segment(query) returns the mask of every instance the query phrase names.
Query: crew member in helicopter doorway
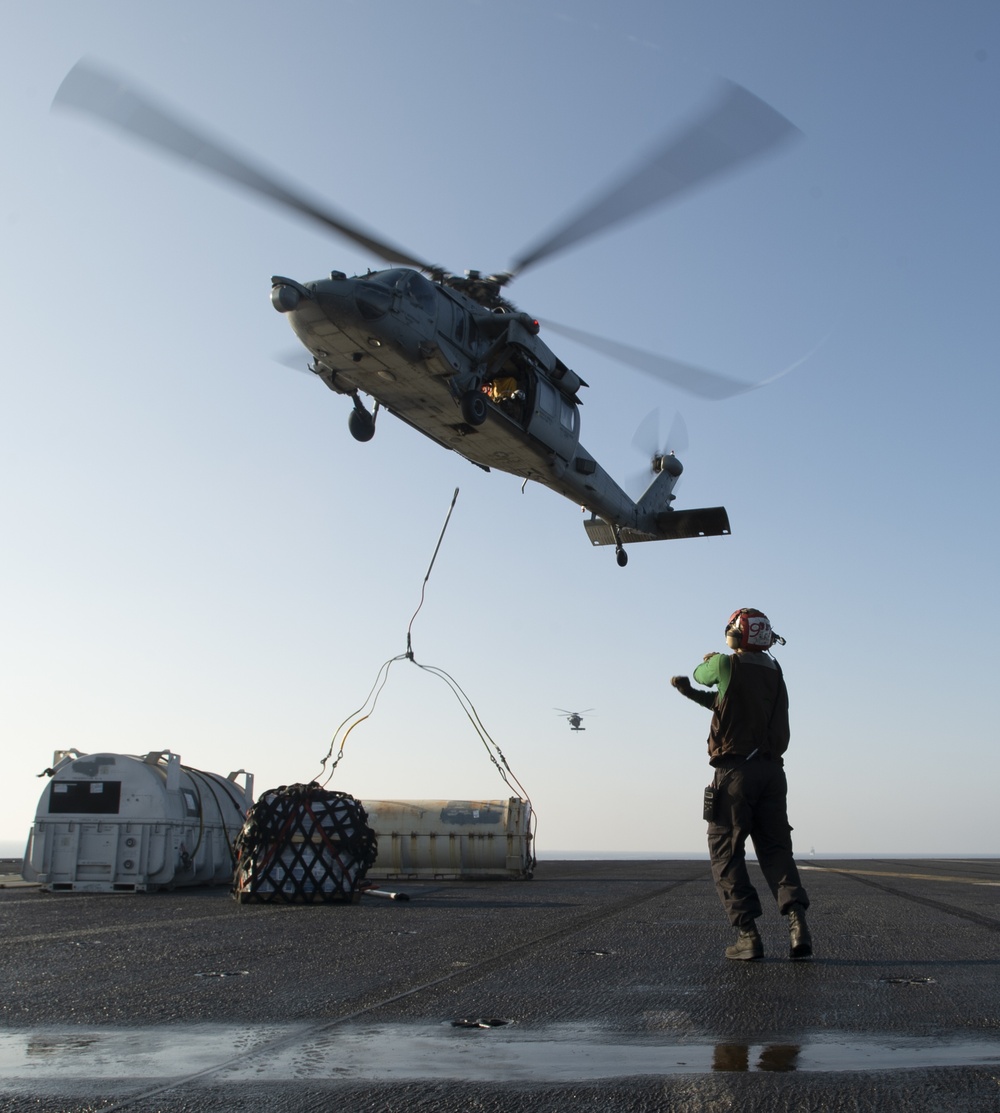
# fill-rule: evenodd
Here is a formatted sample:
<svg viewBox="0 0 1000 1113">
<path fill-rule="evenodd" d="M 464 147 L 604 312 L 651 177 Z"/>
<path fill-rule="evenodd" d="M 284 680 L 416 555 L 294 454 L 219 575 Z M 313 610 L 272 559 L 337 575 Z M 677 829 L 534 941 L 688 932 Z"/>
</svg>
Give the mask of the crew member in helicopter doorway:
<svg viewBox="0 0 1000 1113">
<path fill-rule="evenodd" d="M 788 917 L 791 959 L 810 959 L 813 947 L 804 912 L 810 904 L 794 861 L 786 800 L 787 786 L 782 757 L 789 744 L 788 694 L 780 666 L 770 653 L 772 646 L 785 640 L 774 633 L 767 616 L 757 609 L 743 608 L 731 614 L 724 633 L 732 654 L 709 653 L 694 671 L 694 680 L 715 692 L 693 688 L 687 675 L 670 678 L 676 690 L 713 711 L 708 744 L 710 763 L 715 769 L 713 783 L 705 791 L 704 816 L 708 823 L 708 842 L 715 885 L 738 938 L 724 953 L 729 960 L 755 960 L 763 957 L 763 944 L 755 922 L 762 914 L 761 902 L 749 876 L 745 858 L 745 842 L 750 837 L 761 869 L 782 915 Z"/>
</svg>

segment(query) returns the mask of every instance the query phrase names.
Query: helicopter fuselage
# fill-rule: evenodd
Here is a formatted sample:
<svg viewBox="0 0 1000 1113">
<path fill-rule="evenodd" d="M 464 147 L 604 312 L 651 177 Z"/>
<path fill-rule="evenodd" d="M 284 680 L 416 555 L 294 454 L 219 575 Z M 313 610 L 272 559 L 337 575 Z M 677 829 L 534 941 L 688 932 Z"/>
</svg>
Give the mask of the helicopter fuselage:
<svg viewBox="0 0 1000 1113">
<path fill-rule="evenodd" d="M 683 468 L 671 450 L 654 445 L 647 490 L 634 502 L 580 444 L 580 391 L 586 384 L 538 338 L 539 325 L 500 295 L 509 281 L 524 270 L 647 210 L 674 199 L 794 137 L 798 130 L 779 112 L 739 85 L 727 82 L 708 111 L 662 143 L 623 178 L 516 256 L 511 272 L 483 277 L 474 270 L 460 278 L 367 230 L 341 212 L 321 204 L 187 122 L 103 68 L 81 60 L 63 79 L 52 104 L 83 112 L 347 239 L 391 267 L 350 278 L 340 270 L 307 285 L 281 276 L 272 279 L 272 305 L 288 317 L 297 336 L 312 355 L 311 369 L 331 390 L 351 397 L 350 431 L 361 442 L 373 437 L 378 410 L 386 409 L 434 441 L 487 470 L 495 468 L 537 482 L 591 511 L 584 524 L 592 545 L 615 545 L 619 565 L 627 564 L 626 542 L 729 534 L 728 515 L 723 507 L 673 510 L 673 488 Z M 550 327 L 703 398 L 723 398 L 750 388 L 747 384 L 588 334 Z M 375 399 L 374 411 L 366 410 L 361 394 Z"/>
<path fill-rule="evenodd" d="M 288 317 L 297 336 L 313 357 L 311 369 L 333 391 L 353 397 L 352 432 L 360 441 L 371 438 L 375 418 L 360 404 L 359 391 L 433 440 L 485 469 L 496 469 L 540 483 L 592 512 L 596 533 L 611 531 L 599 539 L 587 523 L 594 544 L 621 543 L 624 529 L 626 541 L 692 534 L 673 530 L 672 487 L 683 468 L 671 456 L 637 504 L 580 444 L 580 390 L 587 385 L 538 338 L 538 323 L 498 298 L 488 307 L 452 285 L 430 279 L 413 269 L 395 268 L 352 278 L 335 271 L 329 278 L 304 284 L 282 277 L 272 278 L 272 304 Z M 697 529 L 697 533 L 728 532 L 728 521 L 722 530 Z"/>
</svg>

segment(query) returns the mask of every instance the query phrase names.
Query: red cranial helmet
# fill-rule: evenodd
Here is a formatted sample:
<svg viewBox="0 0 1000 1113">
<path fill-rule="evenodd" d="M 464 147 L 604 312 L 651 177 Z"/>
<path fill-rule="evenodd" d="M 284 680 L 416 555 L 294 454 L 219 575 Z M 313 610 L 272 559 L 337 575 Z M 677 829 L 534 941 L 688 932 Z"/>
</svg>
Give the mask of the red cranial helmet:
<svg viewBox="0 0 1000 1113">
<path fill-rule="evenodd" d="M 726 641 L 730 648 L 749 651 L 759 652 L 768 651 L 775 642 L 784 642 L 773 631 L 769 620 L 763 612 L 752 608 L 741 608 L 733 613 L 728 620 L 725 631 Z"/>
</svg>

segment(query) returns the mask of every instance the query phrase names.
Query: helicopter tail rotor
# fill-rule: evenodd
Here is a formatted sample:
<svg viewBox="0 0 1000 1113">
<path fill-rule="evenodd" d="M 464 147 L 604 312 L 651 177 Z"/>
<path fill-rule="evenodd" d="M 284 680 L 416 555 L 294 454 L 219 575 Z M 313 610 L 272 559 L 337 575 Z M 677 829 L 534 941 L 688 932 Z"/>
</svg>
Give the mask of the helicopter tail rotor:
<svg viewBox="0 0 1000 1113">
<path fill-rule="evenodd" d="M 644 468 L 631 474 L 626 481 L 628 489 L 641 494 L 650 488 L 660 475 L 666 472 L 673 476 L 675 483 L 683 471 L 683 466 L 677 455 L 686 451 L 689 443 L 686 425 L 680 412 L 676 412 L 666 439 L 661 434 L 661 415 L 659 409 L 653 409 L 640 424 L 632 440 L 632 446 L 640 452 L 648 462 Z"/>
</svg>

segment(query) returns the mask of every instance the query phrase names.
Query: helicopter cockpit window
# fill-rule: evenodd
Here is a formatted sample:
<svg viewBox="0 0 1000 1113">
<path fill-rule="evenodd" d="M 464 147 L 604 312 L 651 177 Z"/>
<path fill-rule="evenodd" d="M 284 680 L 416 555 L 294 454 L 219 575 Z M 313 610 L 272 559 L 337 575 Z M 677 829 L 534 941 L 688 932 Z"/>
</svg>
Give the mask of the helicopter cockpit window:
<svg viewBox="0 0 1000 1113">
<path fill-rule="evenodd" d="M 548 382 L 540 381 L 538 385 L 538 405 L 541 412 L 551 417 L 555 417 L 558 413 L 559 409 L 559 399 L 556 391 Z"/>
<path fill-rule="evenodd" d="M 400 291 L 426 315 L 433 316 L 435 311 L 435 293 L 433 285 L 418 272 L 400 269 L 391 269 L 374 273 L 362 280 L 356 288 L 356 300 L 362 316 L 368 320 L 375 320 L 385 315 L 391 307 L 393 292 Z"/>
<path fill-rule="evenodd" d="M 577 412 L 575 407 L 565 396 L 560 396 L 560 425 L 567 431 L 571 433 L 574 431 Z"/>
<path fill-rule="evenodd" d="M 401 285 L 401 281 L 409 276 L 412 272 L 397 268 L 373 273 L 366 277 L 364 281 L 381 285 L 394 289 Z"/>
<path fill-rule="evenodd" d="M 435 289 L 431 282 L 415 271 L 410 273 L 405 283 L 405 292 L 412 302 L 424 313 L 429 316 L 434 316 L 436 298 Z"/>
<path fill-rule="evenodd" d="M 379 272 L 358 283 L 355 288 L 355 298 L 362 317 L 367 320 L 375 320 L 385 315 L 391 307 L 394 290 L 401 273 L 397 271 Z"/>
</svg>

